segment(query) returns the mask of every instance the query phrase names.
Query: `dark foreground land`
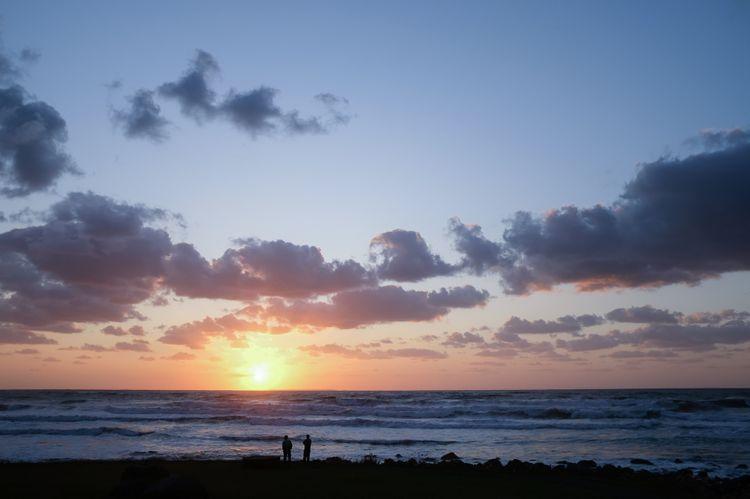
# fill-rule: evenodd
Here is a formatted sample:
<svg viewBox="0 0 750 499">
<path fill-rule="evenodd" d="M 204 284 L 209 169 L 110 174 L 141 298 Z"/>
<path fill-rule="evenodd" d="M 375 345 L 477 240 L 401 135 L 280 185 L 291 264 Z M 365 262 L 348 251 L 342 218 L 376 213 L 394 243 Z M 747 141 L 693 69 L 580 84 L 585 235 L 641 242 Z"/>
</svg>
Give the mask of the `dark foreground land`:
<svg viewBox="0 0 750 499">
<path fill-rule="evenodd" d="M 688 471 L 663 475 L 609 466 L 599 467 L 587 461 L 553 467 L 516 461 L 502 464 L 496 459 L 481 465 L 469 465 L 456 461 L 433 464 L 387 462 L 383 464 L 356 463 L 335 459 L 304 464 L 299 461 L 286 466 L 280 463 L 227 461 L 97 461 L 0 464 L 0 497 L 7 499 L 16 498 L 131 498 L 144 497 L 165 499 L 242 498 L 357 498 L 423 497 L 462 499 L 495 497 L 510 498 L 533 498 L 540 497 L 563 498 L 699 498 L 707 497 L 750 498 L 750 476 L 731 480 L 721 480 L 692 476 Z"/>
</svg>

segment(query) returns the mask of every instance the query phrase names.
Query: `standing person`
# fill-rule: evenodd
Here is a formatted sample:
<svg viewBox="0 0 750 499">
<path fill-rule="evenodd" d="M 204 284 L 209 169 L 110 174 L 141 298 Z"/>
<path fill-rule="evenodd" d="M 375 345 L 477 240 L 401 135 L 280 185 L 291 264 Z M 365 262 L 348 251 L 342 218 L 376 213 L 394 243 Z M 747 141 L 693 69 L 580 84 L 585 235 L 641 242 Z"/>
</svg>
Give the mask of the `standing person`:
<svg viewBox="0 0 750 499">
<path fill-rule="evenodd" d="M 303 441 L 304 450 L 303 448 L 303 461 L 305 462 L 310 462 L 311 440 L 309 433 Z"/>
<path fill-rule="evenodd" d="M 293 445 L 287 434 L 285 435 L 282 442 L 283 460 L 285 462 L 291 462 L 291 453 Z"/>
</svg>

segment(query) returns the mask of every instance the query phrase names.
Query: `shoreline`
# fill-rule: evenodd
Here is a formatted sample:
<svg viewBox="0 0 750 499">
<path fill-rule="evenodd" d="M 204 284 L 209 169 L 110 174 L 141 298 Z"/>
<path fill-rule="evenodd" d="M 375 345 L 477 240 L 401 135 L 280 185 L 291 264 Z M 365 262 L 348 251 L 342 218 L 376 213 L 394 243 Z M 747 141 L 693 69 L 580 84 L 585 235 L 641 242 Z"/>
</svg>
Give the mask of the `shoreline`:
<svg viewBox="0 0 750 499">
<path fill-rule="evenodd" d="M 435 463 L 414 460 L 354 461 L 334 457 L 305 463 L 298 461 L 283 464 L 277 456 L 249 456 L 242 460 L 184 460 L 151 458 L 139 460 L 65 460 L 38 462 L 0 462 L 0 493 L 4 497 L 74 497 L 83 499 L 89 497 L 173 497 L 169 495 L 144 495 L 144 491 L 168 487 L 181 487 L 178 497 L 224 498 L 241 497 L 290 497 L 301 494 L 307 497 L 454 497 L 466 493 L 510 497 L 750 497 L 750 473 L 736 478 L 711 477 L 703 471 L 696 473 L 688 469 L 663 473 L 609 465 L 600 466 L 593 461 L 551 465 L 514 460 L 504 462 L 494 459 L 478 464 L 467 464 L 450 455 Z"/>
</svg>

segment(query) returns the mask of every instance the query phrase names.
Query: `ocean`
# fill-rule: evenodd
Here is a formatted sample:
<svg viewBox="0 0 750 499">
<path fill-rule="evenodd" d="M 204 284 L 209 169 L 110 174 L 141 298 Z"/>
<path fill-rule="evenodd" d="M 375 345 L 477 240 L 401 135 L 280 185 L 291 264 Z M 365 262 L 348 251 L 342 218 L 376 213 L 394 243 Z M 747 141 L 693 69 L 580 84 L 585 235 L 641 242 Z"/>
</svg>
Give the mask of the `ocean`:
<svg viewBox="0 0 750 499">
<path fill-rule="evenodd" d="M 0 461 L 145 458 L 238 459 L 245 454 L 280 453 L 281 438 L 286 434 L 294 441 L 293 458 L 300 459 L 304 435 L 312 435 L 312 459 L 336 456 L 355 460 L 372 453 L 380 459 L 431 459 L 452 451 L 468 462 L 480 462 L 491 458 L 533 460 L 549 463 L 592 459 L 601 464 L 629 465 L 632 458 L 647 459 L 654 464 L 640 467 L 658 471 L 692 466 L 722 477 L 748 473 L 736 466 L 750 462 L 750 390 L 710 389 L 702 390 L 588 390 L 500 391 L 292 392 L 174 391 L 84 391 L 56 390 L 0 391 Z"/>
</svg>

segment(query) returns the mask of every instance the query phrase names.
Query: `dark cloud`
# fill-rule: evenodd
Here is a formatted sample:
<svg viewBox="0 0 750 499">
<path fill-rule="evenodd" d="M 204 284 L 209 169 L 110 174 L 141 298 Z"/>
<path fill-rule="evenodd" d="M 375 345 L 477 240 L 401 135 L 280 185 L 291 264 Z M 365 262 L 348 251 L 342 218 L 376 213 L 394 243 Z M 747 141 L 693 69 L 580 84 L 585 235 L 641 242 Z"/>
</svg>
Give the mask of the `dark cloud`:
<svg viewBox="0 0 750 499">
<path fill-rule="evenodd" d="M 61 176 L 67 173 L 75 174 L 79 173 L 73 162 L 65 151 L 63 146 L 67 139 L 67 131 L 66 122 L 54 108 L 45 102 L 28 100 L 26 93 L 22 87 L 15 85 L 0 90 L 0 182 L 5 185 L 0 188 L 0 193 L 9 197 L 24 196 L 51 188 Z"/>
<path fill-rule="evenodd" d="M 123 328 L 118 326 L 109 325 L 101 329 L 101 332 L 107 335 L 118 336 L 126 336 L 128 333 Z"/>
<path fill-rule="evenodd" d="M 656 349 L 696 351 L 696 352 L 712 350 L 724 345 L 735 345 L 750 342 L 750 323 L 738 320 L 734 320 L 718 325 L 662 324 L 650 324 L 628 332 L 616 330 L 600 335 L 590 335 L 581 338 L 569 340 L 557 340 L 556 347 L 570 351 L 589 351 L 615 348 L 619 346 L 629 346 Z"/>
<path fill-rule="evenodd" d="M 590 291 L 618 287 L 653 287 L 676 283 L 694 284 L 723 273 L 750 269 L 750 233 L 746 229 L 750 198 L 747 193 L 750 182 L 750 144 L 739 141 L 732 147 L 681 158 L 665 158 L 643 165 L 633 181 L 629 183 L 618 201 L 609 207 L 580 208 L 569 206 L 553 210 L 541 218 L 519 211 L 504 232 L 502 241 L 491 246 L 478 230 L 469 233 L 473 238 L 466 239 L 467 227 L 456 224 L 457 249 L 464 254 L 466 265 L 478 271 L 497 268 L 508 293 L 523 294 L 565 283 L 576 284 L 580 290 Z M 492 255 L 502 255 L 506 262 L 497 259 Z M 483 251 L 473 250 L 481 244 Z"/>
<path fill-rule="evenodd" d="M 668 350 L 650 350 L 646 351 L 628 350 L 622 350 L 611 353 L 608 357 L 619 359 L 656 359 L 673 358 L 679 356 L 676 353 Z"/>
<path fill-rule="evenodd" d="M 583 328 L 598 325 L 604 322 L 602 318 L 598 316 L 590 314 L 585 315 L 575 316 L 569 315 L 560 317 L 554 321 L 537 320 L 531 321 L 514 316 L 509 319 L 503 326 L 503 330 L 509 333 L 516 334 L 542 334 L 565 333 L 577 334 Z"/>
<path fill-rule="evenodd" d="M 744 311 L 740 312 L 730 309 L 729 309 L 718 312 L 699 312 L 690 314 L 684 318 L 684 322 L 688 324 L 718 324 L 722 322 L 736 320 L 746 320 L 750 319 L 750 313 Z"/>
<path fill-rule="evenodd" d="M 484 305 L 489 297 L 488 292 L 477 290 L 471 286 L 446 289 L 430 292 L 406 290 L 396 286 L 383 286 L 341 292 L 333 295 L 328 302 L 298 300 L 289 302 L 277 299 L 271 300 L 266 308 L 260 313 L 263 318 L 295 326 L 300 325 L 321 328 L 333 327 L 343 329 L 355 328 L 372 324 L 402 321 L 430 321 L 444 316 L 453 308 L 470 308 Z"/>
<path fill-rule="evenodd" d="M 454 332 L 449 334 L 443 343 L 441 344 L 447 347 L 458 348 L 463 348 L 467 346 L 477 347 L 478 346 L 486 346 L 486 341 L 483 336 L 476 333 L 468 332 Z"/>
<path fill-rule="evenodd" d="M 112 109 L 111 118 L 114 124 L 122 128 L 126 137 L 131 138 L 145 138 L 159 143 L 168 137 L 167 128 L 170 122 L 161 115 L 161 108 L 154 100 L 154 92 L 142 89 L 128 98 L 129 108 L 125 110 L 117 109 Z"/>
<path fill-rule="evenodd" d="M 158 89 L 159 95 L 177 100 L 181 107 L 183 114 L 194 119 L 199 123 L 215 118 L 226 119 L 239 129 L 248 132 L 253 138 L 282 131 L 291 135 L 328 133 L 332 127 L 348 123 L 352 117 L 341 109 L 349 104 L 347 100 L 329 93 L 319 94 L 314 97 L 326 107 L 326 116 L 302 116 L 299 110 L 283 110 L 276 102 L 279 91 L 271 87 L 262 85 L 250 90 L 231 90 L 219 103 L 215 92 L 210 85 L 212 77 L 219 73 L 219 65 L 212 55 L 199 49 L 188 69 L 180 79 L 160 85 Z M 149 98 L 145 105 L 140 106 L 147 111 L 136 114 L 143 117 L 148 124 L 159 123 L 159 108 Z M 130 124 L 132 112 L 124 115 L 123 121 Z M 135 128 L 135 130 L 153 130 L 152 126 Z"/>
<path fill-rule="evenodd" d="M 177 244 L 167 262 L 167 282 L 176 294 L 184 296 L 252 300 L 259 296 L 300 297 L 310 297 L 369 285 L 375 282 L 374 276 L 360 264 L 352 260 L 342 261 L 325 261 L 319 248 L 282 241 L 262 241 L 254 239 L 241 240 L 242 247 L 228 250 L 220 259 L 208 263 L 191 245 Z"/>
<path fill-rule="evenodd" d="M 729 129 L 710 129 L 702 130 L 697 137 L 692 138 L 687 141 L 689 144 L 701 146 L 708 150 L 716 150 L 750 143 L 750 130 L 741 128 L 731 128 Z"/>
<path fill-rule="evenodd" d="M 509 262 L 503 255 L 503 249 L 501 245 L 487 239 L 484 235 L 480 226 L 463 224 L 458 218 L 452 218 L 449 222 L 449 231 L 454 235 L 454 243 L 456 250 L 464 256 L 462 263 L 462 268 L 467 268 L 478 274 L 497 269 L 501 266 L 506 266 Z"/>
<path fill-rule="evenodd" d="M 150 346 L 148 341 L 136 339 L 131 342 L 120 342 L 116 343 L 114 349 L 120 351 L 145 352 L 150 352 L 151 350 Z"/>
<path fill-rule="evenodd" d="M 278 122 L 283 116 L 282 110 L 273 102 L 278 91 L 268 87 L 260 87 L 250 91 L 230 94 L 222 104 L 221 108 L 223 113 L 239 128 L 249 132 L 253 136 L 272 132 L 277 129 Z"/>
<path fill-rule="evenodd" d="M 606 318 L 610 321 L 628 323 L 656 323 L 675 324 L 681 321 L 682 314 L 678 312 L 674 312 L 667 310 L 657 309 L 649 305 L 644 306 L 614 309 L 606 314 Z"/>
<path fill-rule="evenodd" d="M 181 78 L 173 82 L 164 83 L 159 87 L 158 91 L 163 97 L 175 99 L 180 104 L 182 113 L 200 122 L 213 117 L 216 112 L 215 101 L 216 95 L 209 85 L 210 78 L 219 71 L 219 66 L 213 55 L 201 50 L 197 50 L 189 68 Z"/>
<path fill-rule="evenodd" d="M 419 348 L 377 349 L 368 349 L 360 347 L 352 347 L 335 344 L 327 344 L 323 345 L 305 345 L 298 348 L 314 356 L 323 355 L 335 355 L 347 358 L 362 360 L 381 360 L 398 358 L 402 358 L 418 360 L 437 360 L 447 358 L 446 353 L 429 349 Z"/>
<path fill-rule="evenodd" d="M 145 335 L 145 331 L 142 326 L 136 325 L 129 328 L 128 331 L 131 335 L 136 336 L 143 336 Z"/>
<path fill-rule="evenodd" d="M 117 322 L 139 315 L 132 306 L 150 297 L 163 275 L 163 261 L 173 247 L 166 232 L 145 226 L 147 222 L 164 218 L 166 214 L 160 210 L 118 203 L 108 198 L 90 193 L 72 193 L 51 208 L 45 224 L 13 230 L 0 234 L 0 288 L 5 292 L 0 298 L 0 321 L 13 322 L 37 328 L 59 327 L 60 323 L 81 322 Z"/>
<path fill-rule="evenodd" d="M 370 258 L 376 264 L 379 277 L 383 279 L 404 282 L 413 282 L 432 277 L 449 275 L 456 271 L 455 267 L 443 261 L 441 257 L 431 252 L 427 244 L 418 232 L 397 229 L 375 236 L 370 242 Z"/>
<path fill-rule="evenodd" d="M 6 325 L 0 324 L 0 344 L 35 344 L 39 345 L 46 344 L 58 344 L 55 340 L 46 337 L 40 334 L 12 325 Z"/>
</svg>

